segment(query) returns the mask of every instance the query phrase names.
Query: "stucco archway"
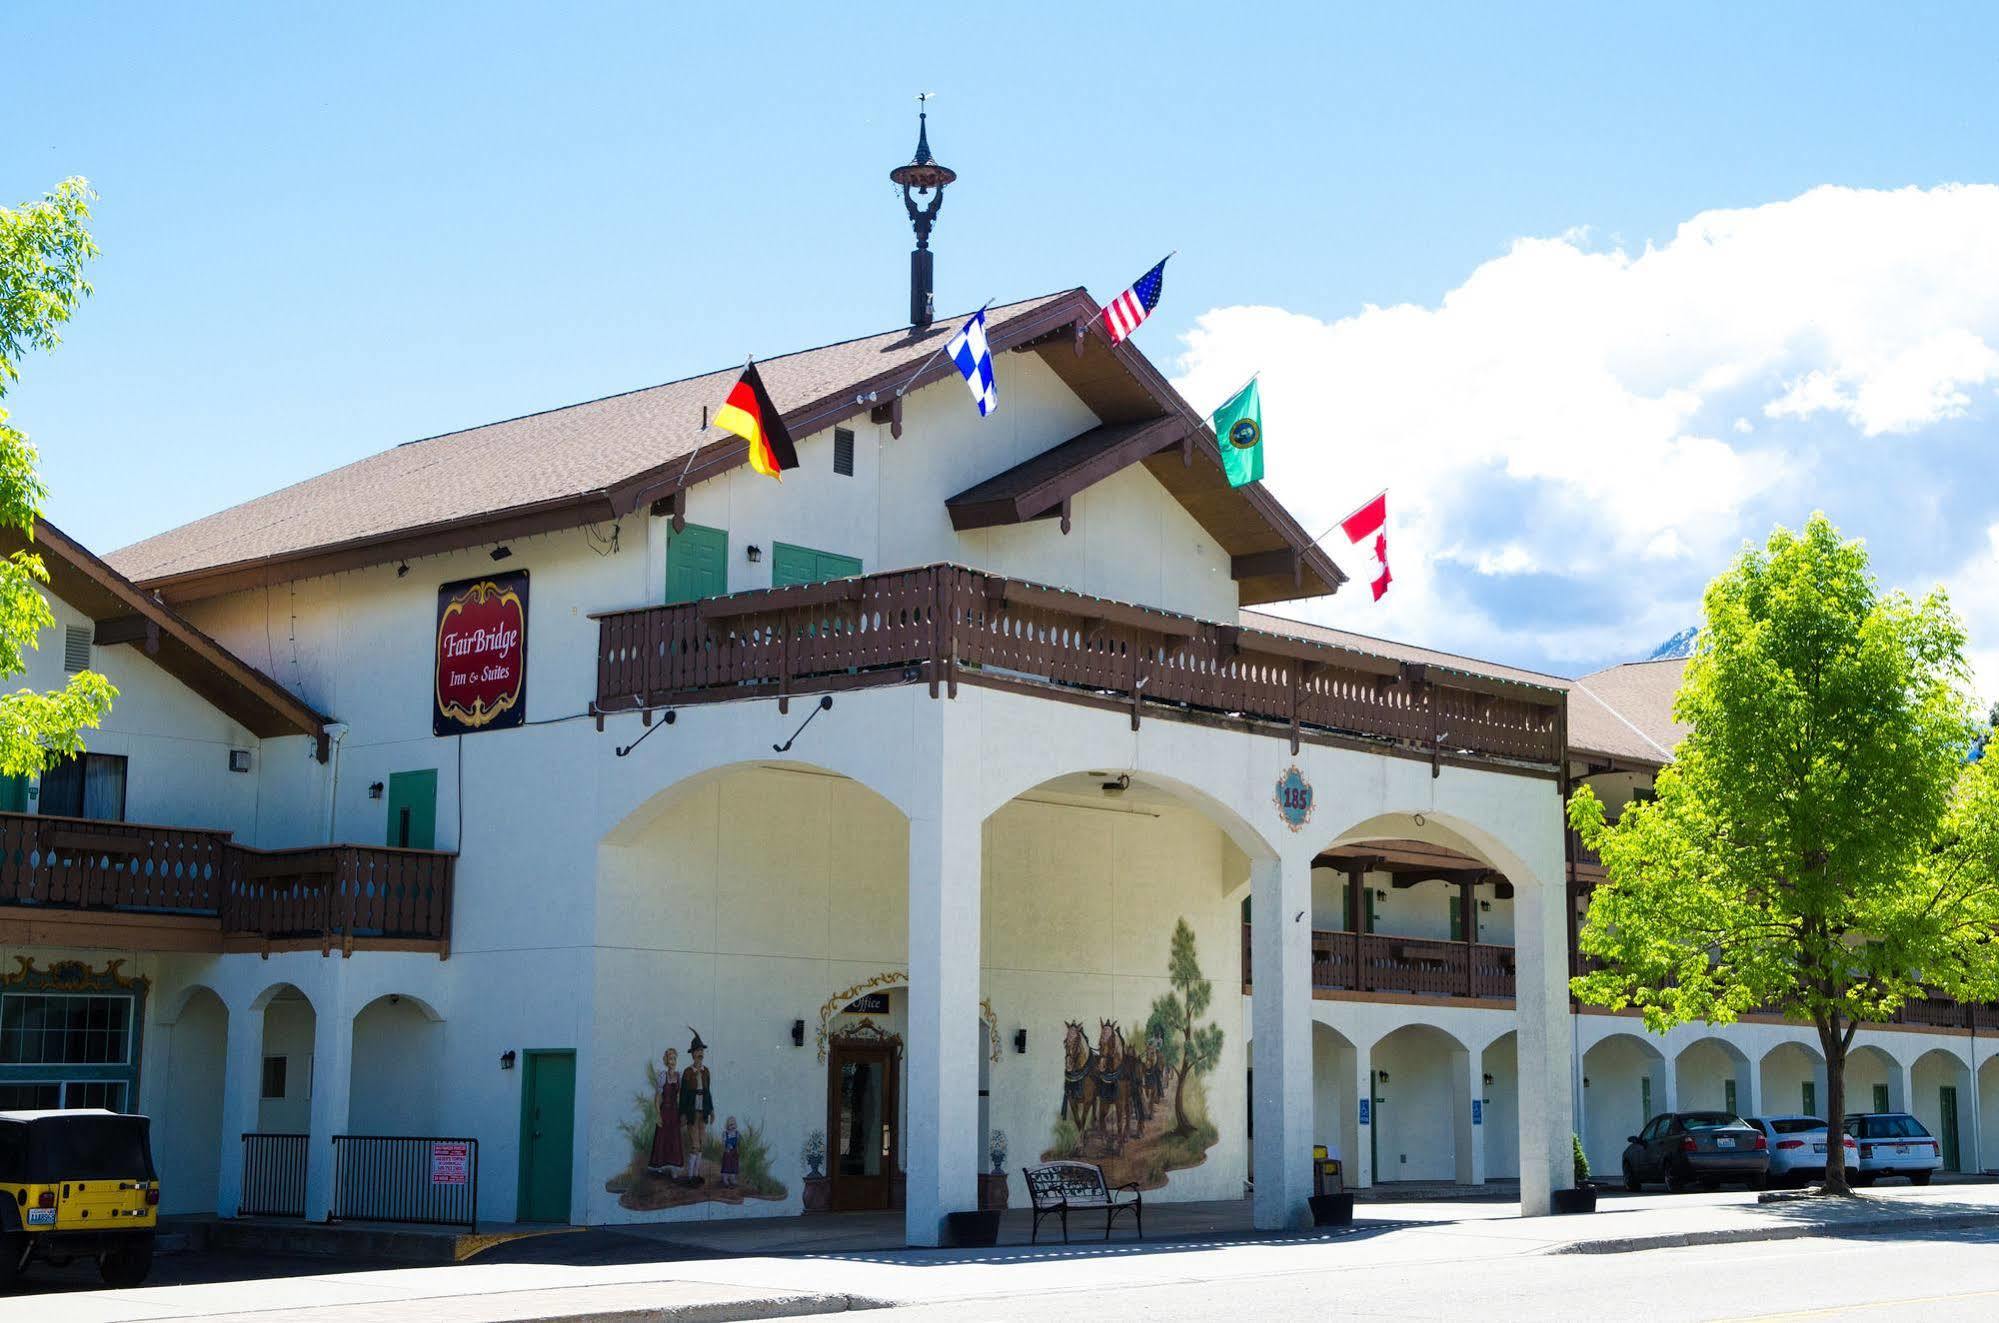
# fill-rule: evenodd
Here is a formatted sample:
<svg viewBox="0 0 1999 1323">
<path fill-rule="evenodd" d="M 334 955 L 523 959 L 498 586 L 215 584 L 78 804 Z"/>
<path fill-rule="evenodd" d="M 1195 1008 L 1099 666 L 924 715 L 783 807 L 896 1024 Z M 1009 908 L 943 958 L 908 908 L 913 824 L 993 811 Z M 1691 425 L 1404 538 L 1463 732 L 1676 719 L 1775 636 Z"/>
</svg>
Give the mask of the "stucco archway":
<svg viewBox="0 0 1999 1323">
<path fill-rule="evenodd" d="M 224 1090 L 228 1044 L 229 1010 L 220 995 L 205 985 L 193 985 L 180 992 L 172 1007 L 173 1018 L 161 1024 L 166 1037 L 165 1082 L 154 1117 L 154 1150 L 159 1168 L 162 1213 L 214 1213 L 218 1211 L 218 1184 L 223 1145 Z"/>
<path fill-rule="evenodd" d="M 1582 1056 L 1584 1110 L 1582 1136 L 1591 1169 L 1601 1180 L 1616 1180 L 1629 1136 L 1637 1133 L 1650 1117 L 1671 1109 L 1671 1068 L 1655 1040 L 1633 1033 L 1612 1033 L 1592 1044 Z"/>
</svg>

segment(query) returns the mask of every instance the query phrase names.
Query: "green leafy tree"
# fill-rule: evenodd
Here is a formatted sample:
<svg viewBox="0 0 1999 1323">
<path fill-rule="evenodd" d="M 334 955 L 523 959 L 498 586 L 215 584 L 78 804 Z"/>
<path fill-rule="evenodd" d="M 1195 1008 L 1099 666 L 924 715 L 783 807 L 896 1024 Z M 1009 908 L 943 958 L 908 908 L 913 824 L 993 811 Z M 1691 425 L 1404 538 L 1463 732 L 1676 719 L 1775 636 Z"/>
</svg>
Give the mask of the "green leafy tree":
<svg viewBox="0 0 1999 1323">
<path fill-rule="evenodd" d="M 1570 800 L 1569 821 L 1605 866 L 1578 943 L 1604 966 L 1572 981 L 1577 997 L 1598 1006 L 1640 1008 L 1654 1032 L 1694 1019 L 1726 1024 L 1749 1010 L 1770 1009 L 1814 1025 L 1827 1064 L 1829 1117 L 1845 1115 L 1844 1072 L 1856 1025 L 1884 1020 L 1906 1001 L 1930 992 L 1978 1000 L 1998 993 L 1999 829 L 1976 814 L 1993 803 L 1992 779 L 1964 757 L 1974 724 L 1965 686 L 1964 629 L 1940 590 L 1918 601 L 1877 588 L 1862 544 L 1845 540 L 1821 513 L 1797 533 L 1778 528 L 1762 550 L 1749 549 L 1705 591 L 1705 619 L 1673 710 L 1692 729 L 1657 782 L 1657 799 L 1629 804 L 1613 825 L 1587 785 Z M 1846 1191 L 1842 1145 L 1828 1149 L 1827 1188 Z"/>
<path fill-rule="evenodd" d="M 1204 978 L 1197 958 L 1195 934 L 1184 918 L 1180 918 L 1172 935 L 1168 971 L 1172 992 L 1155 999 L 1146 1025 L 1147 1038 L 1160 1041 L 1165 1064 L 1177 1073 L 1174 1094 L 1175 1134 L 1186 1135 L 1195 1130 L 1185 1111 L 1185 1088 L 1189 1075 L 1207 1075 L 1219 1062 L 1224 1034 L 1218 1025 L 1197 1026 L 1197 1021 L 1208 1012 L 1212 999 L 1212 984 Z"/>
<path fill-rule="evenodd" d="M 93 195 L 82 179 L 69 179 L 38 202 L 0 209 L 0 401 L 19 378 L 19 363 L 30 350 L 51 350 L 60 342 L 60 330 L 90 288 L 82 269 L 98 253 L 87 227 Z M 35 525 L 47 492 L 36 471 L 36 453 L 24 434 L 9 424 L 9 411 L 0 403 L 0 525 L 17 531 L 31 544 L 0 560 L 0 683 L 26 671 L 26 653 L 56 621 L 41 588 L 49 576 L 32 546 Z M 71 676 L 63 688 L 45 693 L 26 688 L 0 696 L 0 775 L 37 775 L 54 760 L 81 751 L 83 730 L 97 726 L 117 692 L 102 675 L 87 671 Z"/>
</svg>

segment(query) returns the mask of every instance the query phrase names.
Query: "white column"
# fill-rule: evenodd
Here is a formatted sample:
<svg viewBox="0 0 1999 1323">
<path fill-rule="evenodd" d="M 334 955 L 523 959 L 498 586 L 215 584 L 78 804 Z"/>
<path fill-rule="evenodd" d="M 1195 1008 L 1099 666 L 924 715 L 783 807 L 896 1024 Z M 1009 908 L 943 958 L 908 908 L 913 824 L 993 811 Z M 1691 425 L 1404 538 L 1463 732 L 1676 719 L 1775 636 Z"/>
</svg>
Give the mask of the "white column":
<svg viewBox="0 0 1999 1323">
<path fill-rule="evenodd" d="M 940 700 L 920 712 L 911 755 L 917 791 L 909 825 L 907 1104 L 905 1238 L 910 1246 L 940 1245 L 945 1213 L 977 1208 L 979 1065 L 973 1026 L 978 1024 L 982 959 L 981 912 L 981 820 L 978 810 L 978 743 L 970 704 Z"/>
<path fill-rule="evenodd" d="M 327 1221 L 333 1195 L 333 1135 L 349 1133 L 353 1017 L 337 990 L 322 996 L 315 1004 L 314 1060 L 312 1066 L 306 1200 L 307 1221 Z"/>
<path fill-rule="evenodd" d="M 1452 1050 L 1458 1084 L 1454 1085 L 1456 1181 L 1467 1186 L 1485 1184 L 1485 1127 L 1483 1114 L 1483 1058 L 1481 1053 Z M 1479 1116 L 1474 1124 L 1473 1100 L 1480 1100 Z"/>
<path fill-rule="evenodd" d="M 1346 1164 L 1347 1184 L 1357 1187 L 1372 1186 L 1374 1179 L 1373 1170 L 1374 1126 L 1377 1121 L 1372 1053 L 1372 1043 L 1357 1044 L 1355 1051 L 1351 1101 L 1357 1119 L 1355 1144 Z"/>
<path fill-rule="evenodd" d="M 1912 1066 L 1897 1059 L 1894 1070 L 1890 1072 L 1891 1108 L 1900 1111 L 1912 1111 L 1915 1095 L 1913 1084 Z"/>
<path fill-rule="evenodd" d="M 1550 1211 L 1552 1190 L 1573 1187 L 1572 1141 L 1574 1112 L 1570 1089 L 1572 1049 L 1568 984 L 1569 970 L 1568 929 L 1559 805 L 1550 804 L 1545 849 L 1537 852 L 1541 868 L 1532 879 L 1515 879 L 1515 891 L 1521 1199 L 1523 1216 L 1545 1215 Z"/>
<path fill-rule="evenodd" d="M 1656 1106 L 1656 1110 L 1664 1112 L 1677 1112 L 1679 1108 L 1677 1089 L 1676 1059 L 1662 1050 L 1660 1058 L 1655 1067 L 1661 1087 L 1661 1100 Z"/>
<path fill-rule="evenodd" d="M 1312 1076 L 1310 952 L 1310 857 L 1301 853 L 1298 858 L 1261 860 L 1252 864 L 1252 965 L 1255 975 L 1252 1015 L 1255 1131 L 1253 1225 L 1270 1231 L 1309 1224 L 1312 1140 Z"/>
<path fill-rule="evenodd" d="M 222 1101 L 222 1127 L 217 1178 L 216 1214 L 224 1218 L 235 1218 L 242 1204 L 244 1148 L 242 1135 L 257 1132 L 262 1076 L 264 1014 L 261 1008 L 234 1004 L 228 1008 Z"/>
<path fill-rule="evenodd" d="M 1755 1062 L 1745 1065 L 1738 1064 L 1736 1068 L 1737 1100 L 1741 1115 L 1745 1117 L 1762 1115 L 1762 1110 L 1760 1070 Z"/>
</svg>

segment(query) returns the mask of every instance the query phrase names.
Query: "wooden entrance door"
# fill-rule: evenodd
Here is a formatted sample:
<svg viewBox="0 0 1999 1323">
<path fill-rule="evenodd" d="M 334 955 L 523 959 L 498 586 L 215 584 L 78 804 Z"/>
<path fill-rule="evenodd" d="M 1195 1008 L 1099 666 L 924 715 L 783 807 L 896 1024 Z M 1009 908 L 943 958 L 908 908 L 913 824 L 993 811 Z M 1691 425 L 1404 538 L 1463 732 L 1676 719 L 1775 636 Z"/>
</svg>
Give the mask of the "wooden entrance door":
<svg viewBox="0 0 1999 1323">
<path fill-rule="evenodd" d="M 890 1041 L 833 1039 L 829 1054 L 827 1120 L 830 1206 L 834 1211 L 885 1210 L 891 1206 L 891 1177 L 899 1168 L 898 1100 L 899 1047 Z"/>
</svg>

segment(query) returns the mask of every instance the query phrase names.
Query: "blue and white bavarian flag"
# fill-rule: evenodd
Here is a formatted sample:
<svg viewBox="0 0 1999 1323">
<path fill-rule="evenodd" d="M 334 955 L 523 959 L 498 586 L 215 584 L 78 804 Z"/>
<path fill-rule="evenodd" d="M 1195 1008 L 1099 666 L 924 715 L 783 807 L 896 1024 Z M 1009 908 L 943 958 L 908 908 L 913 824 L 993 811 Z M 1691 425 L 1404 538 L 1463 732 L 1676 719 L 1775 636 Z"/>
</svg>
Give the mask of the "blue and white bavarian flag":
<svg viewBox="0 0 1999 1323">
<path fill-rule="evenodd" d="M 947 351 L 966 381 L 982 416 L 988 415 L 997 408 L 997 393 L 992 359 L 986 337 L 985 312 L 983 307 L 969 319 L 947 345 Z"/>
</svg>

